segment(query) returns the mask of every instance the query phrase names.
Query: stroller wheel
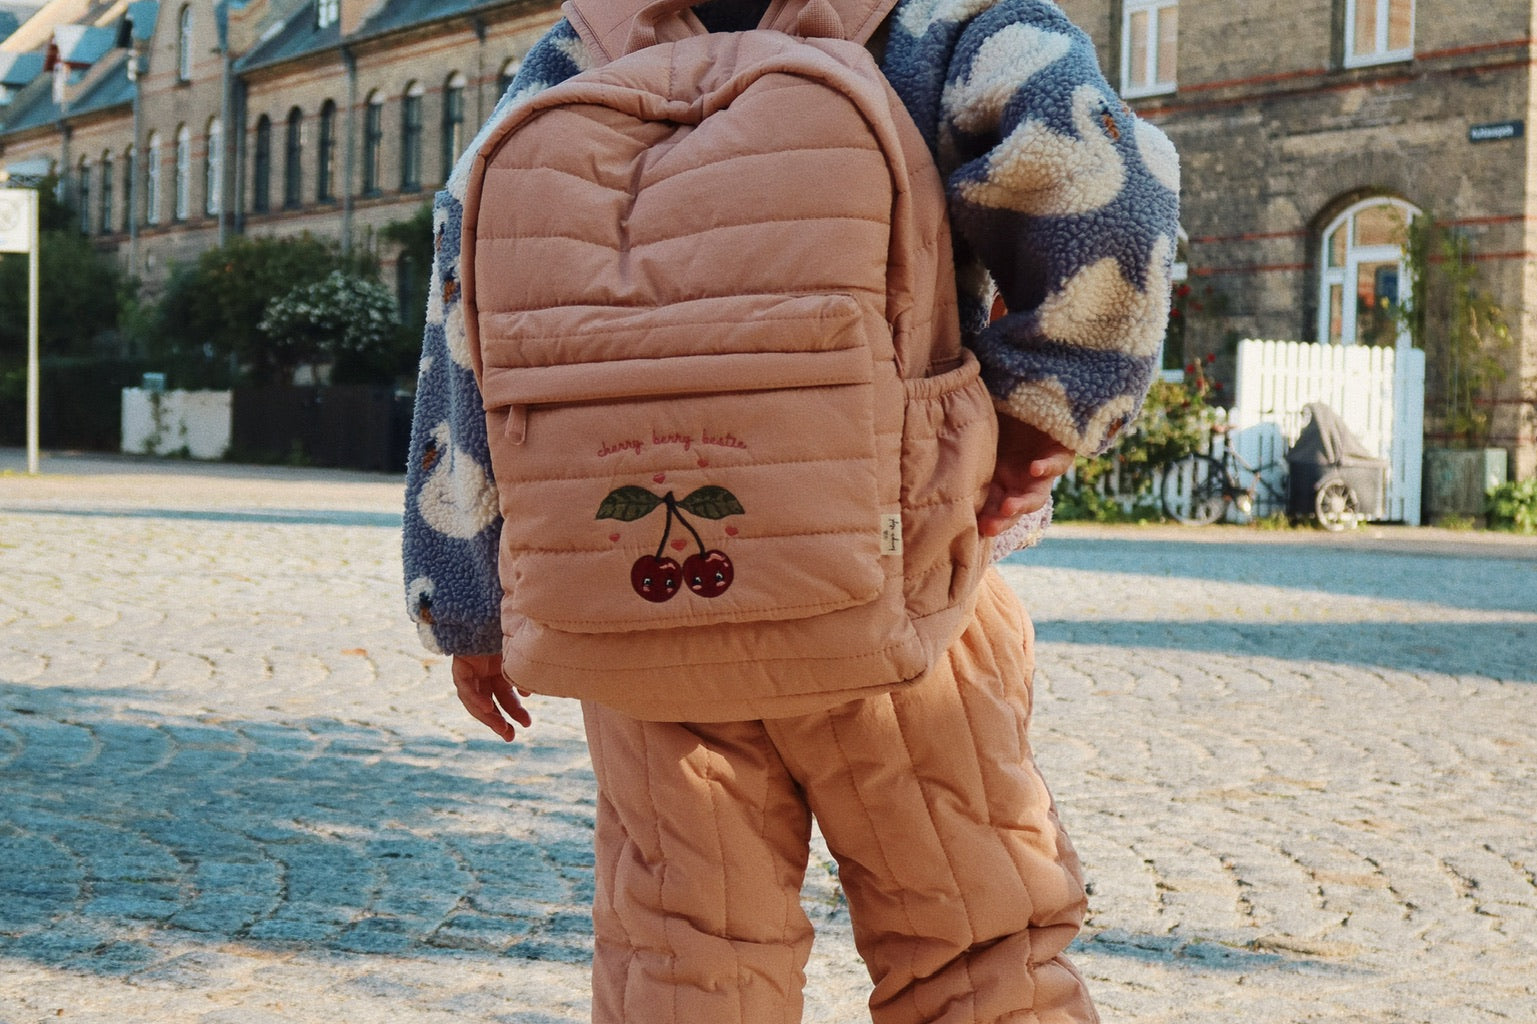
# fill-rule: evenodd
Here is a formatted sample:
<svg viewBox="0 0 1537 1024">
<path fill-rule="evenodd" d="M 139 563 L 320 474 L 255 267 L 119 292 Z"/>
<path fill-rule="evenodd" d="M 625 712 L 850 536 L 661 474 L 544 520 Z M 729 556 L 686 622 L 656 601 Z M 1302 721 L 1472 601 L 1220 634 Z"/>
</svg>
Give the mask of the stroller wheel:
<svg viewBox="0 0 1537 1024">
<path fill-rule="evenodd" d="M 1359 502 L 1353 489 L 1341 477 L 1332 477 L 1320 483 L 1315 496 L 1315 513 L 1320 524 L 1332 532 L 1355 528 L 1360 522 Z"/>
</svg>

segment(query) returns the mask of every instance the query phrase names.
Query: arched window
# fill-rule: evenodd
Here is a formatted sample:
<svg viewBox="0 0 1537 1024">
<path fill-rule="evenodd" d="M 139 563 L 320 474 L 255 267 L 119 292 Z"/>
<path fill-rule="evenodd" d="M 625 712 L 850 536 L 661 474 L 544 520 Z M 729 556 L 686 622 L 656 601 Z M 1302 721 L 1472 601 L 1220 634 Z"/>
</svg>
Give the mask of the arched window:
<svg viewBox="0 0 1537 1024">
<path fill-rule="evenodd" d="M 99 229 L 103 235 L 113 232 L 113 190 L 115 186 L 114 175 L 114 161 L 111 151 L 106 151 L 101 158 Z"/>
<path fill-rule="evenodd" d="M 1381 196 L 1355 203 L 1333 220 L 1323 233 L 1320 266 L 1318 338 L 1323 343 L 1345 345 L 1406 346 L 1410 343 L 1397 311 L 1410 299 L 1404 255 L 1407 226 L 1421 211 L 1404 201 Z"/>
<path fill-rule="evenodd" d="M 383 132 L 382 123 L 384 98 L 376 91 L 368 96 L 364 120 L 363 173 L 363 194 L 368 195 L 378 195 L 381 185 L 381 163 Z"/>
<path fill-rule="evenodd" d="M 401 190 L 406 191 L 420 190 L 422 181 L 422 106 L 425 89 L 419 81 L 409 84 L 402 98 L 401 179 Z"/>
<path fill-rule="evenodd" d="M 222 209 L 223 167 L 223 153 L 222 124 L 216 117 L 209 121 L 207 129 L 207 151 L 205 161 L 205 212 L 211 216 L 218 216 Z"/>
<path fill-rule="evenodd" d="M 179 81 L 190 82 L 192 75 L 193 51 L 192 32 L 193 27 L 191 5 L 183 5 L 179 13 L 177 49 L 177 77 Z"/>
<path fill-rule="evenodd" d="M 443 96 L 441 151 L 441 180 L 446 181 L 464 145 L 465 103 L 466 78 L 461 72 L 455 72 L 446 83 Z"/>
<path fill-rule="evenodd" d="M 148 139 L 146 158 L 145 220 L 150 225 L 158 225 L 161 221 L 162 208 L 161 195 L 161 166 L 162 160 L 161 141 L 158 133 L 152 132 Z"/>
<path fill-rule="evenodd" d="M 271 122 L 269 117 L 264 114 L 259 117 L 256 126 L 253 150 L 252 189 L 252 212 L 265 213 L 270 207 L 271 161 Z"/>
<path fill-rule="evenodd" d="M 184 124 L 178 127 L 176 139 L 174 187 L 174 215 L 176 220 L 184 222 L 190 215 L 191 147 L 190 129 Z"/>
<path fill-rule="evenodd" d="M 498 99 L 504 97 L 510 88 L 521 66 L 521 60 L 514 58 L 506 61 L 498 75 Z"/>
<path fill-rule="evenodd" d="M 288 114 L 285 145 L 284 190 L 284 207 L 290 209 L 300 207 L 302 200 L 302 182 L 303 114 L 299 107 L 293 107 Z"/>
<path fill-rule="evenodd" d="M 137 171 L 137 151 L 131 143 L 125 150 L 123 164 L 123 191 L 124 199 L 122 205 L 123 212 L 122 229 L 125 233 L 133 230 L 134 219 L 137 214 L 134 208 L 135 193 L 134 189 Z"/>
<path fill-rule="evenodd" d="M 79 221 L 79 229 L 81 234 L 90 234 L 92 218 L 90 183 L 92 168 L 88 159 L 82 157 L 78 163 L 77 172 L 77 193 Z"/>
<path fill-rule="evenodd" d="M 318 149 L 317 184 L 317 201 L 334 201 L 335 195 L 336 117 L 337 108 L 334 101 L 327 99 L 320 110 Z"/>
<path fill-rule="evenodd" d="M 1186 335 L 1192 304 L 1193 292 L 1189 283 L 1188 236 L 1182 227 L 1178 234 L 1175 257 L 1171 270 L 1170 280 L 1172 289 L 1170 319 L 1164 340 L 1161 361 L 1161 370 L 1166 380 L 1184 380 L 1184 368 L 1187 364 Z"/>
</svg>

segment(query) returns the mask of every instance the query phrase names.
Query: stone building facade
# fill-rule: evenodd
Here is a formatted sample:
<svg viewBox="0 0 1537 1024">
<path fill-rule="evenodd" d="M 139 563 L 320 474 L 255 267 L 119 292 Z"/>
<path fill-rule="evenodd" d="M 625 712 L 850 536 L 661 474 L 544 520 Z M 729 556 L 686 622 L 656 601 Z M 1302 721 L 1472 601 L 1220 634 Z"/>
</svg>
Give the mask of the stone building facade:
<svg viewBox="0 0 1537 1024">
<path fill-rule="evenodd" d="M 305 231 L 353 244 L 370 244 L 381 227 L 414 215 L 446 178 L 452 158 L 489 114 L 520 58 L 557 16 L 545 0 L 274 0 L 163 2 L 52 0 L 6 44 L 15 49 L 56 49 L 80 28 L 107 33 L 112 41 L 88 63 L 74 61 L 61 89 L 45 71 L 0 106 L 0 166 L 23 178 L 48 170 L 59 174 L 85 229 L 152 288 L 177 261 L 189 260 L 233 233 L 294 234 Z M 394 253 L 380 251 L 388 268 Z"/>
<path fill-rule="evenodd" d="M 1405 344 L 1392 310 L 1411 290 L 1400 250 L 1405 219 L 1425 212 L 1464 240 L 1486 287 L 1509 314 L 1514 338 L 1492 404 L 1492 443 L 1510 450 L 1518 477 L 1537 474 L 1537 268 L 1537 189 L 1533 188 L 1535 0 L 1060 0 L 1065 12 L 1095 38 L 1107 73 L 1141 115 L 1166 129 L 1183 154 L 1186 320 L 1168 365 L 1215 354 L 1218 374 L 1228 371 L 1235 338 L 1262 337 L 1341 344 Z M 82 225 L 149 282 L 231 233 L 306 232 L 366 245 L 383 225 L 415 213 L 445 177 L 451 157 L 488 115 L 517 61 L 557 14 L 552 0 L 114 0 L 52 0 L 0 50 L 32 51 L 63 43 L 74 59 L 60 105 L 45 75 L 12 93 L 0 112 L 0 167 L 55 167 L 82 205 Z M 113 36 L 52 31 L 65 23 Z M 138 56 L 137 93 L 126 72 Z"/>
<path fill-rule="evenodd" d="M 1532 134 L 1534 2 L 1523 0 L 1062 0 L 1063 9 L 1096 38 L 1107 72 L 1139 113 L 1167 131 L 1182 153 L 1186 283 L 1207 311 L 1186 326 L 1189 351 L 1170 353 L 1172 364 L 1214 353 L 1225 359 L 1233 338 L 1253 337 L 1351 344 L 1403 344 L 1391 306 L 1409 298 L 1410 279 L 1399 252 L 1404 217 L 1423 212 L 1464 240 L 1484 286 L 1505 310 L 1514 337 L 1510 348 L 1498 353 L 1506 374 L 1489 399 L 1492 444 L 1510 451 L 1513 471 L 1522 479 L 1537 472 L 1533 395 L 1537 387 L 1537 211 Z M 1438 387 L 1435 325 L 1426 339 L 1431 391 Z M 1433 409 L 1426 443 L 1436 443 Z"/>
</svg>

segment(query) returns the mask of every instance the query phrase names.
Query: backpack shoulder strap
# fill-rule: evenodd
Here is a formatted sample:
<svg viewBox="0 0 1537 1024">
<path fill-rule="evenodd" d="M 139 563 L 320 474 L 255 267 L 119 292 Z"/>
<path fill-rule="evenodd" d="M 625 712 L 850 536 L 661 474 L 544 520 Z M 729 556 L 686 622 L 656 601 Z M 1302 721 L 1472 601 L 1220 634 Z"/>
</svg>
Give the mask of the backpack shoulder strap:
<svg viewBox="0 0 1537 1024">
<path fill-rule="evenodd" d="M 700 0 L 564 0 L 562 12 L 581 38 L 598 66 L 624 55 L 658 43 L 675 42 L 707 31 L 691 10 Z M 771 0 L 759 26 L 804 38 L 838 38 L 865 44 L 898 0 Z"/>
</svg>

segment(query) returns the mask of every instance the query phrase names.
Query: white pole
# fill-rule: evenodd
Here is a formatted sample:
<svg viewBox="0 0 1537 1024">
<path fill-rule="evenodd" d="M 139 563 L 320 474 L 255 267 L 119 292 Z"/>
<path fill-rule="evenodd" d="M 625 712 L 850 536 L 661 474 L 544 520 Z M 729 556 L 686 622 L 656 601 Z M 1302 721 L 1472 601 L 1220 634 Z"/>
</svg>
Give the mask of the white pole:
<svg viewBox="0 0 1537 1024">
<path fill-rule="evenodd" d="M 38 343 L 39 323 L 39 271 L 38 202 L 34 193 L 29 228 L 29 305 L 28 326 L 26 438 L 27 446 L 27 471 L 29 475 L 37 475 L 39 471 L 39 349 Z"/>
</svg>

